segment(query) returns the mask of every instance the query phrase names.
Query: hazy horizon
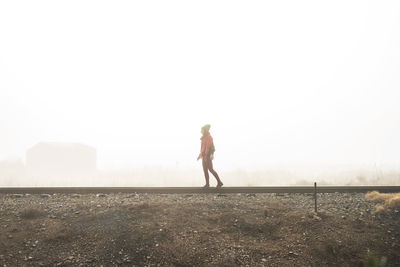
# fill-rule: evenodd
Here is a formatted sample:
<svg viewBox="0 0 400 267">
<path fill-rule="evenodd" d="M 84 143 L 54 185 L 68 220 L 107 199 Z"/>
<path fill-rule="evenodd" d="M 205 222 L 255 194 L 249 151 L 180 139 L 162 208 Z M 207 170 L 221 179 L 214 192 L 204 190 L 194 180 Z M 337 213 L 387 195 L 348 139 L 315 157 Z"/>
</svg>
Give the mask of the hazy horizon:
<svg viewBox="0 0 400 267">
<path fill-rule="evenodd" d="M 176 171 L 196 169 L 202 178 L 201 162 L 196 161 L 200 146 L 200 127 L 209 122 L 216 149 L 214 164 L 220 173 L 231 173 L 238 170 L 250 173 L 281 169 L 288 172 L 332 175 L 345 170 L 375 170 L 400 172 L 400 74 L 400 1 L 341 1 L 331 2 L 309 1 L 264 2 L 216 1 L 189 2 L 183 1 L 120 2 L 76 1 L 61 2 L 45 1 L 13 1 L 0 3 L 0 160 L 17 159 L 24 161 L 26 150 L 40 142 L 77 142 L 97 148 L 97 170 L 120 170 L 158 166 Z"/>
</svg>

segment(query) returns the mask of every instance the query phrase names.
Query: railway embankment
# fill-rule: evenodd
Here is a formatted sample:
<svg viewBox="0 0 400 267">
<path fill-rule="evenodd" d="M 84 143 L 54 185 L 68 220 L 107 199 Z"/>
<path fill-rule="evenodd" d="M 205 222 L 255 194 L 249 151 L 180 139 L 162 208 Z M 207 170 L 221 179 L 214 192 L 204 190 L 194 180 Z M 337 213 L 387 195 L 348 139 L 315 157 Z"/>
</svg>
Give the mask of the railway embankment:
<svg viewBox="0 0 400 267">
<path fill-rule="evenodd" d="M 385 206 L 385 198 L 367 199 L 364 193 L 318 193 L 318 213 L 314 212 L 313 193 L 220 193 L 211 194 L 182 193 L 176 194 L 120 193 L 55 194 L 0 194 L 0 266 L 202 266 L 206 265 L 225 266 L 360 266 L 368 261 L 387 262 L 392 266 L 400 266 L 400 215 L 398 206 Z"/>
</svg>

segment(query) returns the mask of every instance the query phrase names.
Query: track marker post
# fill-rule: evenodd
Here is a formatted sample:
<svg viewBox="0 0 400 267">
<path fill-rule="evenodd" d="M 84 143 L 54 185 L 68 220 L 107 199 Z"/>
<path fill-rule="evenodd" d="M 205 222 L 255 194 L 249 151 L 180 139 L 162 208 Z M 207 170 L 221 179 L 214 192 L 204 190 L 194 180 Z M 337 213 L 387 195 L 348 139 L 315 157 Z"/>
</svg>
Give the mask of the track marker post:
<svg viewBox="0 0 400 267">
<path fill-rule="evenodd" d="M 314 195 L 315 209 L 315 213 L 317 213 L 317 184 L 318 183 L 314 182 Z"/>
</svg>

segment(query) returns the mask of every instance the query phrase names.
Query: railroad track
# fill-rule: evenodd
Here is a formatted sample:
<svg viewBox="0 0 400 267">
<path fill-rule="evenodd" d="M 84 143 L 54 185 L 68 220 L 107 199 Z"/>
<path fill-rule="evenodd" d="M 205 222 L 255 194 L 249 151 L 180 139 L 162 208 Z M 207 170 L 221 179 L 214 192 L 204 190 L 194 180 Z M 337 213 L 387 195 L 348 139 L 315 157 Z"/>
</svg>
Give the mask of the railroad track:
<svg viewBox="0 0 400 267">
<path fill-rule="evenodd" d="M 223 187 L 219 189 L 214 188 L 204 189 L 200 187 L 0 187 L 0 194 L 50 194 L 59 193 L 70 194 L 75 193 L 79 194 L 100 193 L 138 193 L 161 194 L 173 194 L 204 193 L 314 193 L 314 186 L 271 186 L 267 187 Z M 333 193 L 337 192 L 344 193 L 363 193 L 371 191 L 376 191 L 388 193 L 400 192 L 400 186 L 317 186 L 317 193 Z"/>
</svg>

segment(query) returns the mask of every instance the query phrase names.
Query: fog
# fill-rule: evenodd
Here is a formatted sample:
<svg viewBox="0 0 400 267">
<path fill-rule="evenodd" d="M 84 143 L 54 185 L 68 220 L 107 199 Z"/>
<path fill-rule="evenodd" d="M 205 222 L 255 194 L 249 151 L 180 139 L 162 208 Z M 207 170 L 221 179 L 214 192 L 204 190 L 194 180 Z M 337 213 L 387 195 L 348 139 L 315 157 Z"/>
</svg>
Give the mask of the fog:
<svg viewBox="0 0 400 267">
<path fill-rule="evenodd" d="M 324 184 L 400 184 L 400 15 L 400 2 L 396 1 L 283 1 L 279 2 L 257 1 L 248 2 L 236 1 L 71 1 L 65 2 L 43 1 L 2 1 L 0 5 L 0 186 L 105 186 L 201 186 L 204 182 L 201 161 L 195 161 L 200 149 L 200 127 L 209 122 L 216 149 L 214 164 L 226 186 L 245 185 L 309 184 L 315 181 Z M 63 171 L 49 175 L 33 175 L 27 168 L 27 150 L 42 142 L 87 145 L 94 148 L 96 165 L 89 173 L 69 174 Z"/>
</svg>

